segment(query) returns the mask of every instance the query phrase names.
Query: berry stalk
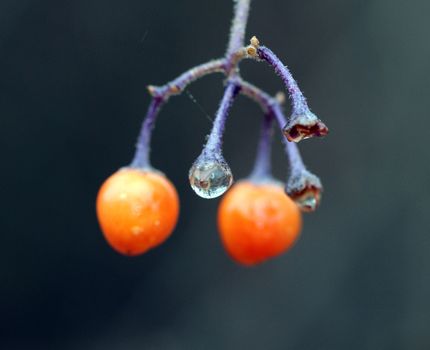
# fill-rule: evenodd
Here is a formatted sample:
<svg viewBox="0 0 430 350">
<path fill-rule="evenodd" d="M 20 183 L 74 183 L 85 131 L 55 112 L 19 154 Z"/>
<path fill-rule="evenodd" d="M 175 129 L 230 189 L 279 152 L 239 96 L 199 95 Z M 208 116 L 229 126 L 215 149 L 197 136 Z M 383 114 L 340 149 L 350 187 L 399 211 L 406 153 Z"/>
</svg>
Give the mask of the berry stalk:
<svg viewBox="0 0 430 350">
<path fill-rule="evenodd" d="M 136 149 L 135 154 L 130 166 L 134 168 L 150 169 L 151 167 L 149 157 L 151 136 L 155 123 L 158 113 L 164 101 L 162 97 L 154 97 L 149 105 L 147 113 L 142 125 L 140 133 L 136 145 Z"/>
<path fill-rule="evenodd" d="M 266 113 L 264 116 L 261 127 L 259 143 L 258 142 L 257 154 L 253 170 L 249 178 L 255 182 L 262 182 L 267 180 L 271 178 L 271 147 L 273 132 L 273 115 L 270 113 Z"/>
<path fill-rule="evenodd" d="M 237 0 L 235 7 L 235 13 L 231 28 L 229 42 L 226 54 L 224 58 L 213 60 L 194 67 L 183 73 L 173 80 L 162 86 L 148 86 L 148 90 L 153 97 L 147 113 L 142 125 L 136 146 L 135 154 L 131 166 L 135 167 L 150 168 L 150 141 L 153 128 L 158 114 L 163 103 L 167 101 L 171 96 L 180 94 L 191 83 L 207 75 L 219 72 L 226 74 L 234 68 L 244 56 L 244 39 L 250 4 L 250 0 Z M 233 97 L 228 101 L 224 101 L 220 106 L 226 106 L 231 104 Z M 237 76 L 237 72 L 235 69 L 231 77 Z M 211 141 L 211 143 L 216 144 L 220 142 Z M 221 124 L 221 133 L 223 130 L 223 124 Z M 219 133 L 215 129 L 214 134 Z"/>
<path fill-rule="evenodd" d="M 307 170 L 302 160 L 298 147 L 294 142 L 288 141 L 283 138 L 284 143 L 290 166 L 290 175 L 287 182 L 285 190 L 288 195 L 293 199 L 302 211 L 309 212 L 316 210 L 321 200 L 322 185 L 318 177 Z M 246 95 L 258 103 L 265 112 L 270 112 L 277 122 L 280 128 L 286 123 L 286 119 L 282 111 L 282 107 L 277 99 L 272 97 L 257 87 L 244 81 L 240 81 L 241 90 L 242 94 Z"/>
<path fill-rule="evenodd" d="M 220 154 L 222 146 L 222 137 L 225 129 L 225 125 L 228 114 L 231 107 L 234 99 L 240 89 L 238 85 L 234 80 L 230 80 L 228 83 L 226 88 L 214 121 L 213 127 L 203 151 L 206 154 Z"/>
<path fill-rule="evenodd" d="M 152 96 L 162 98 L 165 102 L 173 95 L 178 95 L 182 93 L 188 85 L 197 80 L 207 75 L 215 73 L 225 73 L 225 59 L 221 58 L 204 63 L 190 69 L 180 75 L 176 78 L 162 86 L 154 86 L 152 85 L 148 86 L 148 90 Z"/>
<path fill-rule="evenodd" d="M 279 126 L 281 130 L 286 123 L 286 118 L 283 112 L 280 104 L 277 99 L 269 95 L 265 92 L 257 87 L 245 81 L 240 80 L 241 93 L 257 102 L 265 113 L 270 113 L 274 118 Z M 304 164 L 300 155 L 297 145 L 282 138 L 285 146 L 285 150 L 288 156 L 290 164 L 291 171 L 299 171 L 305 168 Z"/>
<path fill-rule="evenodd" d="M 254 58 L 265 61 L 274 68 L 275 72 L 281 77 L 287 89 L 289 95 L 292 101 L 292 113 L 288 121 L 283 128 L 283 132 L 289 141 L 299 142 L 299 141 L 316 136 L 325 136 L 328 132 L 327 126 L 315 115 L 311 112 L 304 96 L 288 68 L 281 61 L 270 49 L 264 46 L 260 46 L 258 39 L 254 36 L 251 40 L 251 44 L 246 49 L 248 57 Z"/>
<path fill-rule="evenodd" d="M 290 97 L 292 101 L 292 114 L 302 114 L 306 113 L 310 111 L 305 98 L 299 87 L 297 83 L 293 77 L 290 71 L 270 49 L 264 46 L 258 46 L 257 50 L 257 54 L 259 58 L 265 61 L 274 68 L 275 72 L 280 76 L 286 87 L 288 91 Z"/>
<path fill-rule="evenodd" d="M 190 69 L 168 83 L 160 87 L 148 86 L 148 90 L 153 97 L 143 124 L 136 147 L 136 152 L 131 166 L 139 168 L 151 168 L 149 158 L 151 134 L 158 114 L 163 103 L 167 101 L 171 96 L 180 94 L 192 82 L 206 75 L 218 72 L 224 73 L 229 79 L 208 140 L 203 150 L 190 171 L 190 180 L 192 184 L 198 184 L 197 188 L 208 184 L 203 180 L 217 172 L 230 179 L 227 183 L 231 183 L 231 172 L 222 155 L 222 139 L 228 114 L 235 97 L 239 91 L 259 103 L 265 113 L 276 120 L 288 140 L 297 142 L 308 137 L 325 135 L 328 131 L 327 127 L 310 111 L 305 98 L 288 69 L 270 49 L 264 46 L 260 46 L 257 37 L 251 38 L 251 45 L 245 48 L 243 43 L 251 0 L 237 0 L 227 50 L 224 58 L 213 60 Z M 240 61 L 246 57 L 256 58 L 265 61 L 274 67 L 275 71 L 284 81 L 292 101 L 292 116 L 287 121 L 277 100 L 258 88 L 246 82 L 241 79 L 237 68 Z M 270 144 L 271 132 L 267 132 L 268 128 L 264 124 L 256 162 L 253 173 L 259 176 L 270 172 Z M 284 139 L 285 148 L 289 159 L 291 170 L 291 178 L 302 179 L 309 174 L 304 165 L 297 147 Z M 311 179 L 312 184 L 321 187 L 318 178 L 311 174 L 315 178 Z M 216 162 L 210 165 L 204 163 L 208 160 Z"/>
</svg>

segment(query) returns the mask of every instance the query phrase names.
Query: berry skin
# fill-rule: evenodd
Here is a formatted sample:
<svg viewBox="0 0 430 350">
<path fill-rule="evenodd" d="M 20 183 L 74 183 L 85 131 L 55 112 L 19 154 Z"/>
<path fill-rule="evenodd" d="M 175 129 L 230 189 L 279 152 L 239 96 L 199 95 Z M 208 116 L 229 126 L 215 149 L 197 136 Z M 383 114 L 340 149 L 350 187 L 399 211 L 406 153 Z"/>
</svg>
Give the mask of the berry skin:
<svg viewBox="0 0 430 350">
<path fill-rule="evenodd" d="M 106 240 L 118 252 L 130 256 L 139 255 L 163 243 L 171 234 L 177 223 L 179 212 L 179 200 L 174 185 L 162 174 L 157 172 L 130 168 L 123 168 L 112 175 L 104 182 L 98 193 L 96 206 L 99 223 Z"/>
<path fill-rule="evenodd" d="M 269 183 L 255 184 L 249 181 L 242 181 L 233 186 L 222 199 L 218 213 L 218 227 L 224 247 L 233 259 L 244 265 L 254 265 L 281 254 L 291 247 L 299 235 L 301 228 L 301 214 L 296 204 L 286 195 L 282 186 L 275 183 Z"/>
</svg>

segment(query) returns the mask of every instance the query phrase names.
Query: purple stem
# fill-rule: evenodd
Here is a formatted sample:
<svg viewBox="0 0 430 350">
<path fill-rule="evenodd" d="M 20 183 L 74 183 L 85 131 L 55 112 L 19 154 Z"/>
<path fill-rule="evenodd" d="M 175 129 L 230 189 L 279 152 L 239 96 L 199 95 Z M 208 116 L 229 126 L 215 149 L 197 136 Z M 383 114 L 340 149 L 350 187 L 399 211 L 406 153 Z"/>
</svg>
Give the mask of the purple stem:
<svg viewBox="0 0 430 350">
<path fill-rule="evenodd" d="M 146 116 L 143 122 L 136 146 L 136 151 L 131 166 L 141 168 L 151 168 L 149 157 L 151 133 L 154 126 L 157 115 L 163 103 L 167 101 L 171 96 L 181 93 L 186 87 L 190 83 L 206 75 L 217 72 L 221 72 L 225 73 L 230 70 L 234 62 L 234 55 L 243 45 L 244 38 L 249 10 L 250 0 L 236 0 L 235 13 L 230 33 L 230 37 L 227 51 L 226 58 L 215 60 L 197 66 L 185 72 L 170 82 L 160 87 L 151 86 L 150 91 L 153 97 Z M 239 91 L 237 83 L 229 82 L 219 109 L 208 141 L 203 152 L 221 153 L 222 137 L 229 108 L 235 96 Z"/>
<path fill-rule="evenodd" d="M 284 145 L 285 151 L 288 156 L 292 173 L 300 172 L 306 168 L 304 164 L 297 145 L 296 143 L 288 141 L 284 136 L 282 138 Z M 272 112 L 276 119 L 281 130 L 286 123 L 286 119 L 281 109 L 280 105 L 277 103 L 272 105 Z"/>
<path fill-rule="evenodd" d="M 235 0 L 234 18 L 233 19 L 230 32 L 230 37 L 226 54 L 226 57 L 233 55 L 237 52 L 237 50 L 244 46 L 244 39 L 248 17 L 250 5 L 250 0 Z"/>
<path fill-rule="evenodd" d="M 202 64 L 189 70 L 170 82 L 160 87 L 152 87 L 154 96 L 151 102 L 144 120 L 142 124 L 141 129 L 136 146 L 135 154 L 132 162 L 130 166 L 138 168 L 151 168 L 149 156 L 150 150 L 150 143 L 152 131 L 157 117 L 163 103 L 167 101 L 171 96 L 176 94 L 185 89 L 187 85 L 201 77 L 216 72 L 224 72 L 224 59 L 219 59 Z"/>
<path fill-rule="evenodd" d="M 257 150 L 257 154 L 253 170 L 250 176 L 254 181 L 258 181 L 265 180 L 271 177 L 271 145 L 273 130 L 272 126 L 273 124 L 273 115 L 270 113 L 266 113 L 264 116 L 261 127 L 260 138 Z"/>
<path fill-rule="evenodd" d="M 221 154 L 222 142 L 222 137 L 224 132 L 226 120 L 233 101 L 235 97 L 239 91 L 239 86 L 236 81 L 230 80 L 228 83 L 226 88 L 215 118 L 212 129 L 207 142 L 202 153 L 208 156 L 219 155 Z"/>
<path fill-rule="evenodd" d="M 278 101 L 257 87 L 244 81 L 240 80 L 239 82 L 241 90 L 241 93 L 249 97 L 258 103 L 265 113 L 270 112 L 276 120 L 281 131 L 286 123 L 286 118 Z M 297 146 L 294 142 L 290 142 L 284 137 L 282 137 L 286 152 L 288 156 L 292 173 L 295 172 L 299 172 L 306 169 Z"/>
<path fill-rule="evenodd" d="M 274 68 L 275 72 L 280 76 L 284 83 L 289 93 L 289 95 L 292 100 L 292 109 L 293 114 L 306 114 L 309 110 L 305 97 L 304 97 L 290 71 L 279 59 L 270 49 L 264 46 L 260 46 L 257 50 L 258 57 L 265 61 Z"/>
<path fill-rule="evenodd" d="M 156 87 L 152 87 L 154 90 L 153 94 L 158 97 L 162 97 L 166 101 L 170 96 L 179 94 L 191 83 L 204 76 L 210 74 L 218 72 L 224 73 L 225 69 L 225 59 L 217 59 L 204 63 L 192 68 L 178 76 L 178 77 L 166 84 L 162 86 Z"/>
<path fill-rule="evenodd" d="M 296 143 L 288 141 L 289 140 L 284 139 L 284 146 L 289 158 L 290 165 L 292 174 L 298 173 L 299 175 L 303 170 L 307 170 L 304 164 L 297 145 Z"/>
<path fill-rule="evenodd" d="M 143 122 L 136 146 L 135 154 L 132 162 L 129 166 L 136 168 L 141 168 L 146 169 L 151 167 L 149 159 L 150 145 L 152 130 L 154 126 L 156 118 L 161 107 L 164 101 L 161 97 L 154 97 L 151 102 L 148 109 L 146 116 Z"/>
</svg>

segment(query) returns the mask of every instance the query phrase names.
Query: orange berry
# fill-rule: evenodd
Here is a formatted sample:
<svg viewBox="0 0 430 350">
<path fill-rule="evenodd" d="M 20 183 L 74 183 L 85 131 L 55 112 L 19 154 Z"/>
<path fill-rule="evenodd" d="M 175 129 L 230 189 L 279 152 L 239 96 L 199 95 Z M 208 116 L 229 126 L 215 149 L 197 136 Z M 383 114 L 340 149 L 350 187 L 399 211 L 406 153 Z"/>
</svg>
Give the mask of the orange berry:
<svg viewBox="0 0 430 350">
<path fill-rule="evenodd" d="M 163 243 L 171 234 L 177 222 L 179 211 L 179 200 L 175 188 L 169 180 L 161 173 L 130 168 L 124 168 L 111 175 L 103 184 L 98 193 L 96 206 L 99 223 L 106 240 L 116 251 L 129 256 L 139 255 Z"/>
<path fill-rule="evenodd" d="M 218 213 L 218 225 L 223 245 L 232 258 L 243 265 L 254 265 L 284 252 L 291 247 L 299 235 L 301 228 L 301 214 L 296 204 L 286 195 L 282 186 L 275 183 L 254 184 L 248 181 L 242 181 L 233 186 L 222 199 Z"/>
</svg>

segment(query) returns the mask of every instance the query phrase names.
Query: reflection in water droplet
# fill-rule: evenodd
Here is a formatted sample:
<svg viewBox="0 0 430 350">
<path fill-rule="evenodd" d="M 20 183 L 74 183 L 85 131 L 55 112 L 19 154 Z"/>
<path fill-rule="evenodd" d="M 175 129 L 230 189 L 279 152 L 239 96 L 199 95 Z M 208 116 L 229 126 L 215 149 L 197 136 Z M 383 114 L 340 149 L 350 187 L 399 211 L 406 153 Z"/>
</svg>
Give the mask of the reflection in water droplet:
<svg viewBox="0 0 430 350">
<path fill-rule="evenodd" d="M 199 162 L 197 161 L 190 170 L 189 174 L 189 178 L 192 189 L 201 197 L 209 199 L 215 198 L 223 194 L 231 185 L 233 181 L 232 173 L 227 163 L 214 161 Z"/>
</svg>

